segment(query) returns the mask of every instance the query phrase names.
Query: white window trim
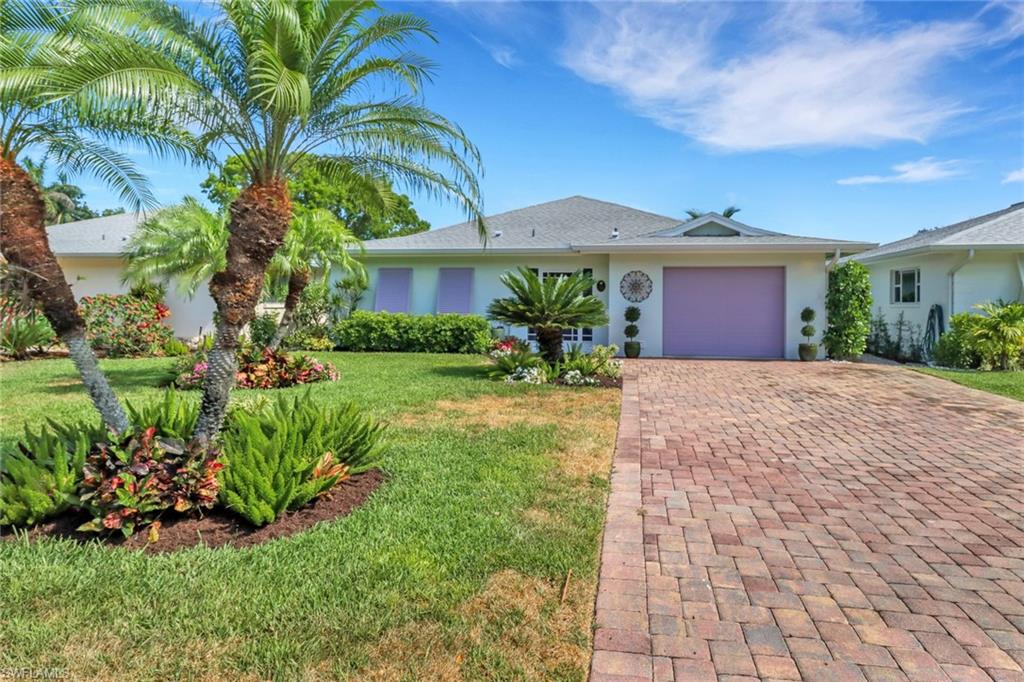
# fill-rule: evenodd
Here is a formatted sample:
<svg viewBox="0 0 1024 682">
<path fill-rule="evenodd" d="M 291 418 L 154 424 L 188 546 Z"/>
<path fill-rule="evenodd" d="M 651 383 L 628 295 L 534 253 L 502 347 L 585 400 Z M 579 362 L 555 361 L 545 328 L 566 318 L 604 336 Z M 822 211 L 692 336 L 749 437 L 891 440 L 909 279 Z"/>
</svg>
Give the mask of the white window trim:
<svg viewBox="0 0 1024 682">
<path fill-rule="evenodd" d="M 921 302 L 921 274 L 919 266 L 912 268 L 904 268 L 894 269 L 890 271 L 890 304 L 894 306 L 905 306 L 910 307 L 919 306 Z M 902 301 L 902 283 L 903 275 L 910 272 L 914 272 L 915 292 L 915 301 L 911 302 Z M 899 289 L 900 295 L 896 296 Z"/>
</svg>

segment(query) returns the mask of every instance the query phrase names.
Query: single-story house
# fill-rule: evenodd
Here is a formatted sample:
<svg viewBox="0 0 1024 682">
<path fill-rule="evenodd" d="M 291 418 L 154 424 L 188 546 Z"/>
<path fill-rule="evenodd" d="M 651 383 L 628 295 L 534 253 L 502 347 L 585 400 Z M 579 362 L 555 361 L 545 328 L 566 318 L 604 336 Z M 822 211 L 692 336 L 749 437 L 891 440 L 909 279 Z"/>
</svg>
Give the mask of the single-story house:
<svg viewBox="0 0 1024 682">
<path fill-rule="evenodd" d="M 933 306 L 940 306 L 947 328 L 950 315 L 971 310 L 974 305 L 1001 299 L 1009 301 L 1024 300 L 1024 201 L 1000 210 L 943 227 L 922 230 L 910 237 L 855 255 L 853 259 L 863 263 L 870 270 L 875 310 L 881 310 L 888 322 L 894 323 L 902 312 L 905 323 L 926 328 L 929 313 Z"/>
<path fill-rule="evenodd" d="M 796 358 L 802 324 L 799 316 L 804 306 L 816 309 L 822 329 L 828 268 L 843 256 L 866 251 L 876 244 L 783 234 L 749 226 L 714 212 L 692 220 L 683 220 L 578 195 L 487 217 L 488 243 L 483 249 L 475 223 L 470 222 L 417 234 L 367 242 L 365 261 L 369 274 L 369 288 L 359 305 L 364 309 L 418 314 L 448 312 L 484 314 L 491 300 L 508 294 L 499 277 L 507 271 L 524 265 L 547 277 L 583 270 L 595 280 L 594 294 L 607 305 L 610 324 L 603 328 L 567 330 L 566 342 L 624 345 L 625 307 L 636 304 L 641 310 L 639 342 L 644 356 Z M 505 331 L 527 339 L 529 330 L 517 328 Z"/>
<path fill-rule="evenodd" d="M 47 228 L 49 243 L 77 299 L 98 294 L 126 294 L 130 288 L 121 281 L 124 264 L 122 252 L 144 215 L 139 213 L 126 213 L 51 226 Z M 190 339 L 213 331 L 212 321 L 215 305 L 205 286 L 201 286 L 192 298 L 182 295 L 172 281 L 168 286 L 165 301 L 172 314 L 167 320 L 176 337 Z"/>
</svg>

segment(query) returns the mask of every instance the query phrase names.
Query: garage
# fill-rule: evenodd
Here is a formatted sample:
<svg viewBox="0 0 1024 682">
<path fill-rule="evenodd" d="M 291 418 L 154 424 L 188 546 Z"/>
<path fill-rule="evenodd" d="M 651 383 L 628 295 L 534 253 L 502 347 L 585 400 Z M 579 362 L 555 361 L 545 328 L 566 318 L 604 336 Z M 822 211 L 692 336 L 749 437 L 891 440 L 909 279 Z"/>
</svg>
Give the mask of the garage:
<svg viewBox="0 0 1024 682">
<path fill-rule="evenodd" d="M 785 354 L 785 267 L 665 267 L 663 273 L 663 354 L 667 356 L 753 358 L 782 358 Z"/>
</svg>

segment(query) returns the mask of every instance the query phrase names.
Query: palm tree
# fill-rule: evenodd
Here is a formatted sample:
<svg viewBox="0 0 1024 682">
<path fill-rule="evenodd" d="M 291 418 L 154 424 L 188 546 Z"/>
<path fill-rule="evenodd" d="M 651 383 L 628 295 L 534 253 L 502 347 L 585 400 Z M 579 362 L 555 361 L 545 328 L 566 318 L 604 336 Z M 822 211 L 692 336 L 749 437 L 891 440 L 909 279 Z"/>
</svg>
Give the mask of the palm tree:
<svg viewBox="0 0 1024 682">
<path fill-rule="evenodd" d="M 213 212 L 201 204 L 196 198 L 187 196 L 179 204 L 162 209 L 140 224 L 126 246 L 124 256 L 127 263 L 123 273 L 124 282 L 136 283 L 155 280 L 174 281 L 180 294 L 189 298 L 193 297 L 201 285 L 226 267 L 226 252 L 228 240 L 228 216 L 226 212 Z"/>
<path fill-rule="evenodd" d="M 484 239 L 478 179 L 479 153 L 458 126 L 420 104 L 420 87 L 431 72 L 431 64 L 407 49 L 411 41 L 434 38 L 425 20 L 406 14 L 381 12 L 373 2 L 318 0 L 296 3 L 273 0 L 221 0 L 219 13 L 202 21 L 167 3 L 154 8 L 140 18 L 142 31 L 151 26 L 174 33 L 174 41 L 167 41 L 188 84 L 175 87 L 174 96 L 154 100 L 154 106 L 168 107 L 183 118 L 206 144 L 242 156 L 248 184 L 231 204 L 226 267 L 211 280 L 210 290 L 220 316 L 194 439 L 200 444 L 208 443 L 220 430 L 235 377 L 236 350 L 242 328 L 253 318 L 269 263 L 284 240 L 294 215 L 285 179 L 296 164 L 309 161 L 337 182 L 356 174 L 387 177 L 407 187 L 457 202 L 476 221 Z"/>
<path fill-rule="evenodd" d="M 1008 370 L 1019 361 L 1024 353 L 1024 303 L 1010 303 L 1000 300 L 974 305 L 983 315 L 971 316 L 970 334 L 984 351 L 984 356 L 994 359 L 999 369 Z"/>
<path fill-rule="evenodd" d="M 354 236 L 336 216 L 326 209 L 315 209 L 301 212 L 293 221 L 282 248 L 277 253 L 269 268 L 270 278 L 281 284 L 287 283 L 287 292 L 283 313 L 276 332 L 269 346 L 275 349 L 293 330 L 295 313 L 303 292 L 316 276 L 320 282 L 326 282 L 335 268 L 342 270 L 347 277 L 364 270 L 363 265 L 352 256 L 353 249 L 362 252 L 362 242 Z"/>
<path fill-rule="evenodd" d="M 180 293 L 192 298 L 202 284 L 226 267 L 226 250 L 229 239 L 229 216 L 227 212 L 212 212 L 192 197 L 185 197 L 180 204 L 163 209 L 142 223 L 130 240 L 124 253 L 127 263 L 124 273 L 124 282 L 141 282 L 154 280 L 175 281 Z M 303 291 L 315 279 L 326 282 L 336 268 L 347 277 L 364 270 L 352 253 L 362 251 L 362 243 L 327 209 L 312 209 L 298 212 L 281 248 L 275 253 L 268 267 L 264 291 L 288 287 L 283 315 L 271 347 L 275 349 L 292 330 L 295 312 Z"/>
<path fill-rule="evenodd" d="M 726 218 L 731 218 L 737 213 L 741 211 L 741 209 L 735 206 L 729 206 L 722 211 L 720 215 Z M 686 212 L 691 219 L 696 219 L 709 214 L 707 212 L 696 209 L 688 209 Z"/>
<path fill-rule="evenodd" d="M 40 189 L 46 210 L 46 217 L 47 225 L 60 224 L 74 220 L 75 201 L 65 192 L 61 190 L 67 185 L 66 178 L 60 178 L 61 182 L 59 186 L 44 186 L 45 169 L 45 160 L 37 162 L 27 157 L 22 160 L 23 169 L 29 174 Z"/>
<path fill-rule="evenodd" d="M 46 230 L 47 208 L 37 180 L 17 160 L 30 149 L 41 150 L 63 173 L 91 172 L 135 209 L 155 203 L 144 178 L 127 157 L 113 149 L 112 143 L 144 144 L 155 152 L 185 154 L 190 147 L 188 138 L 165 119 L 142 115 L 146 93 L 161 89 L 156 67 L 165 61 L 157 52 L 146 50 L 131 37 L 126 1 L 107 10 L 96 3 L 69 1 L 58 6 L 37 0 L 5 0 L 0 16 L 0 245 L 4 260 L 27 274 L 27 290 L 68 350 L 96 408 L 109 428 L 119 432 L 128 428 L 129 422 L 86 340 L 85 325 L 71 289 L 49 245 Z"/>
<path fill-rule="evenodd" d="M 500 279 L 513 295 L 509 297 L 496 299 L 488 306 L 488 316 L 497 321 L 518 326 L 526 326 L 536 329 L 539 350 L 547 362 L 554 363 L 561 359 L 563 352 L 563 330 L 572 328 L 601 326 L 608 323 L 604 303 L 588 293 L 594 282 L 579 271 L 568 277 L 547 277 L 542 280 L 536 272 L 520 266 L 517 274 L 508 272 Z"/>
</svg>

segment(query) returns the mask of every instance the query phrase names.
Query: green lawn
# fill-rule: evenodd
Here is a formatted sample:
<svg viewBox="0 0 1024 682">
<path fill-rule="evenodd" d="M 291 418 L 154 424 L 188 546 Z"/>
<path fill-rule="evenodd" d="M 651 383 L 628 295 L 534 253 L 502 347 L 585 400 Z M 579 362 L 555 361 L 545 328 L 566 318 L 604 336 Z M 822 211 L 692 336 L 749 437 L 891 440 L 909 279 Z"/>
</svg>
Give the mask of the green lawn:
<svg viewBox="0 0 1024 682">
<path fill-rule="evenodd" d="M 970 370 L 957 370 L 922 367 L 913 367 L 916 371 L 942 378 L 976 389 L 1013 398 L 1024 401 L 1024 372 L 997 372 L 993 371 L 985 372 Z"/>
<path fill-rule="evenodd" d="M 348 518 L 320 525 L 308 532 L 250 549 L 193 549 L 163 556 L 63 541 L 0 540 L 0 668 L 64 667 L 72 679 L 550 679 L 581 680 L 587 671 L 599 541 L 619 400 L 614 390 L 508 386 L 484 378 L 482 359 L 454 356 L 323 353 L 342 373 L 342 381 L 312 387 L 313 400 L 355 399 L 393 426 L 383 466 L 391 479 Z M 5 363 L 0 369 L 0 445 L 10 448 L 24 424 L 91 414 L 88 402 L 68 360 Z M 104 360 L 103 364 L 119 393 L 132 401 L 155 399 L 171 360 Z M 573 572 L 565 602 L 560 599 L 568 570 Z M 238 391 L 232 400 L 251 400 L 256 391 Z"/>
</svg>

